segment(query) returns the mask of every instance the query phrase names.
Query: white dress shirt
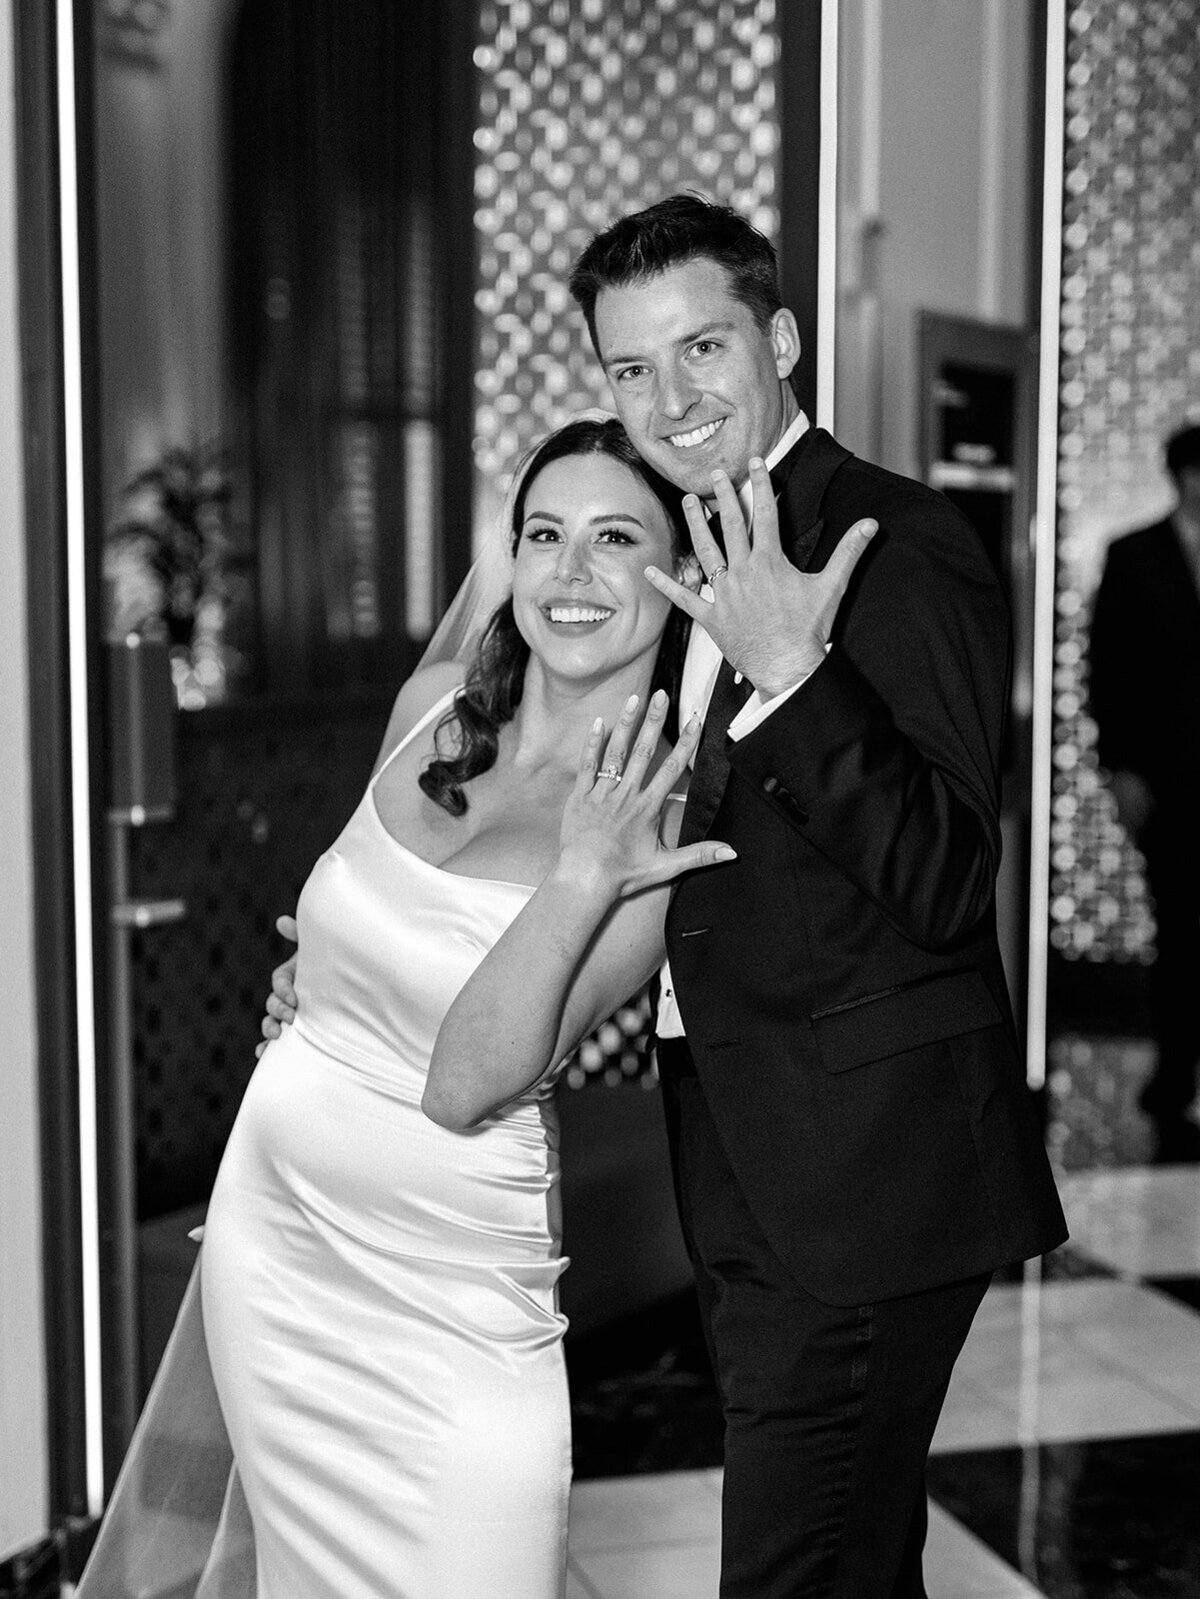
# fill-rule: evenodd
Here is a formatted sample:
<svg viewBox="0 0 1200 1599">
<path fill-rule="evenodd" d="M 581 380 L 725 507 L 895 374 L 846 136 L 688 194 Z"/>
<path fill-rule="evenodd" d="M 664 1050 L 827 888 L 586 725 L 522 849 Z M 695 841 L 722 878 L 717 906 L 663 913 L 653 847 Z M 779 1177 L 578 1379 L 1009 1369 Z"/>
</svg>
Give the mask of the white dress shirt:
<svg viewBox="0 0 1200 1599">
<path fill-rule="evenodd" d="M 700 624 L 693 624 L 682 674 L 679 705 L 679 724 L 683 727 L 694 713 L 706 714 L 722 661 L 721 651 Z M 765 700 L 756 689 L 729 724 L 729 737 L 735 741 L 746 736 L 803 684 L 805 677 L 783 692 Z M 669 962 L 664 962 L 660 975 L 661 988 L 655 1033 L 661 1038 L 684 1037 L 684 1028 L 675 997 Z M 802 410 L 764 460 L 768 471 L 777 465 L 806 432 L 809 424 Z M 738 492 L 748 527 L 751 523 L 753 502 L 752 489 L 748 478 Z M 700 590 L 701 598 L 712 599 L 712 588 L 706 583 Z"/>
</svg>

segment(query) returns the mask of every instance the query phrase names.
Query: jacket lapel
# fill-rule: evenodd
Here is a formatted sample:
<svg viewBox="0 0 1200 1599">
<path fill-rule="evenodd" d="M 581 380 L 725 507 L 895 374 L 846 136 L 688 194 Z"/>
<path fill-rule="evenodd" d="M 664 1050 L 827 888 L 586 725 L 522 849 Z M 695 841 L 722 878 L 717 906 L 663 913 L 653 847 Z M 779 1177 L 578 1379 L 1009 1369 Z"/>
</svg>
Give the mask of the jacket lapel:
<svg viewBox="0 0 1200 1599">
<path fill-rule="evenodd" d="M 822 508 L 826 492 L 833 476 L 851 454 L 824 429 L 810 428 L 771 474 L 780 514 L 781 541 L 791 560 L 802 572 L 810 568 L 823 527 Z"/>
<path fill-rule="evenodd" d="M 780 513 L 781 542 L 795 566 L 807 571 L 816 551 L 824 524 L 819 512 L 830 479 L 850 454 L 824 430 L 810 428 L 771 474 Z M 719 670 L 696 757 L 679 839 L 680 846 L 707 836 L 725 790 L 730 770 L 726 754 L 728 726 L 754 690 L 748 680 L 736 683 L 733 669 L 726 660 Z"/>
<path fill-rule="evenodd" d="M 730 773 L 725 751 L 729 724 L 753 691 L 747 678 L 735 683 L 736 674 L 729 662 L 722 660 L 706 714 L 700 743 L 696 755 L 678 842 L 681 847 L 707 836 Z"/>
</svg>

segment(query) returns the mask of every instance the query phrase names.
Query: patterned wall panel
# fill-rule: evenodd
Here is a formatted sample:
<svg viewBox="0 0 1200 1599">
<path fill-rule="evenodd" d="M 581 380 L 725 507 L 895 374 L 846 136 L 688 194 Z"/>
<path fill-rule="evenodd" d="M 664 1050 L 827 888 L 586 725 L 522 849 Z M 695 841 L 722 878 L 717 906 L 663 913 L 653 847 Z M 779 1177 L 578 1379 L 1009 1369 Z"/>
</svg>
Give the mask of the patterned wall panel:
<svg viewBox="0 0 1200 1599">
<path fill-rule="evenodd" d="M 390 698 L 382 694 L 323 713 L 317 706 L 246 705 L 186 714 L 180 720 L 178 755 L 179 804 L 174 822 L 135 829 L 130 836 L 130 881 L 133 894 L 153 898 L 183 897 L 188 907 L 184 921 L 136 933 L 132 941 L 136 1144 L 140 1211 L 145 1218 L 206 1197 L 250 1073 L 271 970 L 288 948 L 273 932 L 274 917 L 293 908 L 312 863 L 332 842 L 359 799 L 385 726 Z"/>
<path fill-rule="evenodd" d="M 480 251 L 475 443 L 477 540 L 495 529 L 505 478 L 529 444 L 585 407 L 610 404 L 607 388 L 565 287 L 571 266 L 592 235 L 617 217 L 687 187 L 737 207 L 770 237 L 777 232 L 776 0 L 483 0 L 476 57 L 481 84 L 477 133 L 476 225 Z"/>
<path fill-rule="evenodd" d="M 1121 830 L 1095 754 L 1096 729 L 1087 709 L 1087 630 L 1091 601 L 1110 537 L 1161 516 L 1172 498 L 1160 465 L 1163 438 L 1189 420 L 1200 420 L 1200 30 L 1193 0 L 1088 0 L 1068 9 L 1061 356 L 1058 569 L 1055 671 L 1055 767 L 1052 830 L 1051 942 L 1068 960 L 1141 961 L 1152 959 L 1154 927 L 1139 856 Z"/>
</svg>

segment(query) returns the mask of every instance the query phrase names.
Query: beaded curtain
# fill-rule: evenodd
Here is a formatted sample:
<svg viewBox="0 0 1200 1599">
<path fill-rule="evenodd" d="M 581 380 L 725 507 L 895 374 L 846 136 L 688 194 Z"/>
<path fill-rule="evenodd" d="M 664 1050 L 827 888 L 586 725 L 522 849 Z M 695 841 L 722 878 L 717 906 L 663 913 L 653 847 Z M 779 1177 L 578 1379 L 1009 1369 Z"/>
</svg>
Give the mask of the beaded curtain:
<svg viewBox="0 0 1200 1599">
<path fill-rule="evenodd" d="M 477 543 L 497 530 L 504 489 L 515 462 L 538 438 L 586 407 L 612 407 L 606 383 L 566 286 L 570 268 L 591 237 L 620 216 L 679 190 L 692 189 L 737 208 L 770 238 L 777 234 L 777 0 L 483 0 L 476 57 L 480 80 L 475 188 L 478 262 L 475 440 Z"/>
<path fill-rule="evenodd" d="M 1089 0 L 1068 10 L 1063 278 L 1060 335 L 1059 524 L 1054 681 L 1055 737 L 1052 825 L 1051 941 L 1064 958 L 1098 961 L 1150 961 L 1155 930 L 1140 857 L 1123 833 L 1095 754 L 1096 728 L 1087 708 L 1087 633 L 1091 602 L 1110 537 L 1159 518 L 1172 501 L 1161 463 L 1163 439 L 1189 421 L 1200 420 L 1200 30 L 1193 0 Z M 1180 737 L 1195 737 L 1195 729 L 1180 727 Z"/>
</svg>

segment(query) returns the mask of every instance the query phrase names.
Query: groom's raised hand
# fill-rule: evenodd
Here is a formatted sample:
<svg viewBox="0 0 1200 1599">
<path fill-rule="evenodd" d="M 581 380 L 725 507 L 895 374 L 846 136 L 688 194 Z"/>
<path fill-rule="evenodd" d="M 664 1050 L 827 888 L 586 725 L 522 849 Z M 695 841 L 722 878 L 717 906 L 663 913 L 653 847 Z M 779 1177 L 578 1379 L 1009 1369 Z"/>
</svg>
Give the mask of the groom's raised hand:
<svg viewBox="0 0 1200 1599">
<path fill-rule="evenodd" d="M 803 573 L 794 566 L 782 550 L 775 497 L 764 462 L 758 458 L 750 463 L 749 475 L 753 493 L 752 536 L 731 480 L 722 472 L 713 473 L 715 496 L 726 548 L 722 556 L 696 495 L 686 496 L 683 503 L 695 551 L 712 589 L 712 600 L 694 594 L 656 567 L 645 569 L 650 583 L 705 628 L 725 657 L 767 700 L 807 678 L 823 662 L 835 617 L 854 569 L 878 527 L 871 518 L 858 521 L 844 534 L 822 572 Z"/>
</svg>

